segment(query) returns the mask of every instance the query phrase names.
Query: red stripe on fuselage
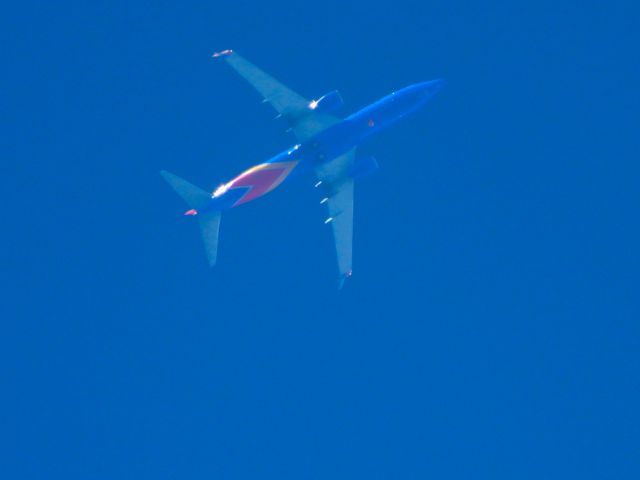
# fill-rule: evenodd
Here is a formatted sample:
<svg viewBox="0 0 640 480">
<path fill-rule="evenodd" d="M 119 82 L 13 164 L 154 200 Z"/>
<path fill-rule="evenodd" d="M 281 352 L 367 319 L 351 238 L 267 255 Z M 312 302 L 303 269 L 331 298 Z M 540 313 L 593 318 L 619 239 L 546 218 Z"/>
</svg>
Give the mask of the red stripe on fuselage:
<svg viewBox="0 0 640 480">
<path fill-rule="evenodd" d="M 234 205 L 235 206 L 251 201 L 267 193 L 277 187 L 288 175 L 298 162 L 294 161 L 291 162 L 279 162 L 260 164 L 242 173 L 228 184 L 230 188 L 249 188 L 246 194 L 237 201 Z"/>
</svg>

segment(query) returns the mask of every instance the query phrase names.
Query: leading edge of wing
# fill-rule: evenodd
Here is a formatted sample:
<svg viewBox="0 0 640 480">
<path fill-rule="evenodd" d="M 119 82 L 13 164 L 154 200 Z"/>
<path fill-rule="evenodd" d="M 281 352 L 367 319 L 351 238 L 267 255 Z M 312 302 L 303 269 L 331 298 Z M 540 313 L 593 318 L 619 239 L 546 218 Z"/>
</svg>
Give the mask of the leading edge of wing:
<svg viewBox="0 0 640 480">
<path fill-rule="evenodd" d="M 264 101 L 270 103 L 279 115 L 287 119 L 298 139 L 305 140 L 311 137 L 339 121 L 338 119 L 332 116 L 314 111 L 310 107 L 310 101 L 297 93 L 232 50 L 225 50 L 213 54 L 213 58 L 221 58 L 262 95 Z"/>
<path fill-rule="evenodd" d="M 241 76 L 261 94 L 263 98 L 273 106 L 279 114 L 284 114 L 287 110 L 308 108 L 309 101 L 286 86 L 232 50 L 224 50 L 224 51 L 212 54 L 214 58 L 222 58 Z"/>
</svg>

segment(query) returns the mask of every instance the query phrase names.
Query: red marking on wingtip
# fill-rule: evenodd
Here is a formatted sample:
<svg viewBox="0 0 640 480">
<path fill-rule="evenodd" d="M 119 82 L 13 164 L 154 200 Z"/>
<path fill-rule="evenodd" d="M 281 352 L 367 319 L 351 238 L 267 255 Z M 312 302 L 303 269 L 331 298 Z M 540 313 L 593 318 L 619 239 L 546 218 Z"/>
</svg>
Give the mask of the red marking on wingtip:
<svg viewBox="0 0 640 480">
<path fill-rule="evenodd" d="M 187 211 L 183 214 L 186 216 L 194 216 L 198 214 L 197 210 L 193 209 Z"/>
</svg>

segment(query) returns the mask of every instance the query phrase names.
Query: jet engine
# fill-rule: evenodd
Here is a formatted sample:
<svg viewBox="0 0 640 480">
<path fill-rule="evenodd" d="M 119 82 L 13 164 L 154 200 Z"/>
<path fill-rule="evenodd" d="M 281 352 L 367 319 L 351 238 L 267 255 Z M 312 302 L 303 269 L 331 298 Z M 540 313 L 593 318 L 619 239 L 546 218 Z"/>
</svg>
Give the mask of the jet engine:
<svg viewBox="0 0 640 480">
<path fill-rule="evenodd" d="M 336 90 L 328 93 L 317 100 L 310 101 L 309 108 L 312 110 L 317 111 L 323 113 L 331 113 L 336 111 L 343 107 L 344 103 L 340 93 Z"/>
</svg>

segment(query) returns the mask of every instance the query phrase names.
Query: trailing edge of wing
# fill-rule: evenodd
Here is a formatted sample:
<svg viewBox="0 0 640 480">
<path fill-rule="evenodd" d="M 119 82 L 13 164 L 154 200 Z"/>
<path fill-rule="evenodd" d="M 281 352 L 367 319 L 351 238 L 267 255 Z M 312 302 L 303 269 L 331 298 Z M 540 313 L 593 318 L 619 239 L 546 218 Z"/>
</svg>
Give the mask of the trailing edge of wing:
<svg viewBox="0 0 640 480">
<path fill-rule="evenodd" d="M 293 110 L 301 110 L 307 108 L 309 101 L 284 85 L 236 53 L 233 52 L 224 56 L 225 61 L 256 89 L 263 97 L 267 101 L 273 106 L 278 113 L 283 114 Z"/>
<path fill-rule="evenodd" d="M 301 96 L 233 51 L 227 50 L 214 54 L 214 57 L 222 58 L 241 76 L 261 94 L 265 101 L 269 102 L 279 114 L 288 120 L 293 131 L 298 139 L 302 141 L 307 139 L 339 121 L 336 117 L 316 112 L 309 108 L 310 101 Z"/>
<path fill-rule="evenodd" d="M 354 211 L 354 180 L 348 173 L 353 163 L 355 156 L 355 149 L 317 168 L 316 173 L 320 181 L 326 185 L 327 195 L 326 203 L 329 215 L 326 222 L 331 225 L 334 238 L 341 288 L 345 279 L 351 276 L 352 268 L 353 215 Z"/>
</svg>

